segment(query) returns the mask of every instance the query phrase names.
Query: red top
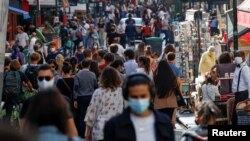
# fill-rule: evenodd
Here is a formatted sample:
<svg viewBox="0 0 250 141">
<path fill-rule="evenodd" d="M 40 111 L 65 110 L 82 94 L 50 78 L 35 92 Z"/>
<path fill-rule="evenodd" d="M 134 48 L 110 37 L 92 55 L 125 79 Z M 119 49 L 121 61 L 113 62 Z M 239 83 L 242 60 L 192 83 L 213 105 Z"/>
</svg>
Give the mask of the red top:
<svg viewBox="0 0 250 141">
<path fill-rule="evenodd" d="M 101 72 L 107 67 L 111 64 L 110 63 L 105 61 L 105 62 L 99 65 L 98 68 L 99 66 L 99 71 Z"/>
<path fill-rule="evenodd" d="M 28 0 L 23 0 L 22 5 L 22 9 L 25 11 L 29 12 L 29 4 Z"/>
<path fill-rule="evenodd" d="M 226 45 L 228 41 L 228 36 L 226 32 L 223 36 L 224 42 Z"/>
</svg>

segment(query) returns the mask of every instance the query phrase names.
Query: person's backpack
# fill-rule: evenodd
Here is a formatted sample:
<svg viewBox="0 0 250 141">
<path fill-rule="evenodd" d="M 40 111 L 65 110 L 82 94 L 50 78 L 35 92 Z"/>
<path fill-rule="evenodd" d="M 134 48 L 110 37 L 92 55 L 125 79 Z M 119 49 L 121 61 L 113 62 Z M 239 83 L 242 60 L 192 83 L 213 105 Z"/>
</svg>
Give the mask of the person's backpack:
<svg viewBox="0 0 250 141">
<path fill-rule="evenodd" d="M 77 30 L 76 32 L 76 36 L 78 40 L 82 40 L 83 38 L 82 31 L 81 30 Z"/>
<path fill-rule="evenodd" d="M 38 71 L 38 66 L 34 66 L 28 65 L 26 70 L 25 73 L 25 74 L 31 83 L 34 89 L 38 89 L 37 79 Z"/>
<path fill-rule="evenodd" d="M 7 97 L 15 97 L 19 96 L 22 92 L 21 89 L 22 85 L 22 81 L 20 72 L 16 71 L 11 71 L 7 72 L 5 76 L 4 87 L 4 92 Z"/>
</svg>

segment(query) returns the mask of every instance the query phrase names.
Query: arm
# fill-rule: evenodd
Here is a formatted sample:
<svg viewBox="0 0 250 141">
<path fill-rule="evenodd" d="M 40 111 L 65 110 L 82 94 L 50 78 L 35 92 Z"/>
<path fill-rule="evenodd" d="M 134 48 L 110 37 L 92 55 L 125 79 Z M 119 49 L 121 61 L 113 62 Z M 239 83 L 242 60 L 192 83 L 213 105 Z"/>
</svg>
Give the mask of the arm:
<svg viewBox="0 0 250 141">
<path fill-rule="evenodd" d="M 250 68 L 247 66 L 245 66 L 242 71 L 241 79 L 242 77 L 243 79 L 247 85 L 249 96 L 250 98 L 250 75 L 249 71 L 250 73 Z"/>
<path fill-rule="evenodd" d="M 92 141 L 92 127 L 86 126 L 85 137 L 86 137 L 86 141 Z"/>
<path fill-rule="evenodd" d="M 99 95 L 100 95 L 97 90 L 96 90 L 93 95 L 89 106 L 88 107 L 86 115 L 84 120 L 86 123 L 86 129 L 87 129 L 85 133 L 87 139 L 91 139 L 87 141 L 91 141 L 91 140 L 92 136 L 91 138 L 92 133 L 91 133 L 93 125 L 95 124 L 95 121 L 98 115 L 98 108 L 99 106 L 97 105 L 101 104 L 99 102 L 100 98 Z"/>
<path fill-rule="evenodd" d="M 79 81 L 78 76 L 75 76 L 74 81 L 74 86 L 73 93 L 74 107 L 77 108 L 78 107 L 77 103 L 77 99 L 79 88 Z"/>
<path fill-rule="evenodd" d="M 68 129 L 67 133 L 68 135 L 73 136 L 78 136 L 78 134 L 74 121 L 73 117 L 72 117 L 68 119 L 66 125 L 67 123 L 67 131 Z"/>
<path fill-rule="evenodd" d="M 21 84 L 23 84 L 29 88 L 31 91 L 32 89 L 33 88 L 31 83 L 24 73 L 23 74 L 20 70 L 19 74 L 20 72 L 21 78 L 23 83 Z"/>
<path fill-rule="evenodd" d="M 181 93 L 182 91 L 182 82 L 180 78 L 181 77 L 177 77 L 177 84 L 179 87 Z"/>
<path fill-rule="evenodd" d="M 26 41 L 26 46 L 29 46 L 29 38 L 27 34 L 25 35 L 26 37 L 25 36 Z"/>
<path fill-rule="evenodd" d="M 204 67 L 205 57 L 206 56 L 202 55 L 199 65 L 199 73 L 203 72 L 205 65 Z"/>
</svg>

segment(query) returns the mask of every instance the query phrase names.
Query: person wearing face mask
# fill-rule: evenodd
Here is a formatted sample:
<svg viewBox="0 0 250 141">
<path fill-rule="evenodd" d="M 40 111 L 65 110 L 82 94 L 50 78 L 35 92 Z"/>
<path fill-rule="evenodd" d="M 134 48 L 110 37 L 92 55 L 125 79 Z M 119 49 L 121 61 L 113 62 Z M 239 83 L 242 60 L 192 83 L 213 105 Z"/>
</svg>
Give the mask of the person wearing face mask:
<svg viewBox="0 0 250 141">
<path fill-rule="evenodd" d="M 219 109 L 213 102 L 209 101 L 205 102 L 203 102 L 199 105 L 196 107 L 195 114 L 195 121 L 198 126 L 193 128 L 191 128 L 184 132 L 184 133 L 182 136 L 181 141 L 198 141 L 196 140 L 203 141 L 207 141 L 208 139 L 208 125 L 215 125 L 216 123 L 216 117 L 220 114 L 220 110 Z"/>
<path fill-rule="evenodd" d="M 216 63 L 215 48 L 212 46 L 210 46 L 207 51 L 202 54 L 199 65 L 199 72 L 202 76 L 206 76 L 204 75 L 211 70 L 211 69 Z"/>
<path fill-rule="evenodd" d="M 38 84 L 38 95 L 39 93 L 39 92 L 48 90 L 49 89 L 55 89 L 55 79 L 52 68 L 47 64 L 43 64 L 45 65 L 41 65 L 38 70 L 38 74 L 37 78 Z M 20 126 L 21 130 L 23 129 L 23 125 L 24 125 L 26 119 L 26 115 L 28 111 L 29 107 L 31 104 L 34 98 L 35 97 L 31 97 L 27 99 L 26 99 L 21 109 L 20 116 L 19 114 L 20 120 Z M 72 136 L 77 136 L 78 134 L 78 132 L 77 132 L 73 117 L 71 116 L 69 116 L 66 123 L 67 129 L 68 129 L 66 134 Z"/>
<path fill-rule="evenodd" d="M 107 37 L 108 45 L 112 45 L 110 44 L 114 43 L 114 39 L 117 38 L 119 38 L 119 42 L 120 40 L 120 36 L 117 32 L 116 30 L 116 26 L 114 25 L 112 25 L 111 28 L 111 32 L 107 34 Z"/>
<path fill-rule="evenodd" d="M 52 59 L 56 59 L 56 57 L 59 53 L 60 54 L 56 48 L 56 47 L 55 43 L 51 43 L 50 45 L 51 51 L 46 58 L 46 62 L 47 62 Z"/>
<path fill-rule="evenodd" d="M 151 102 L 155 93 L 154 87 L 152 81 L 145 74 L 138 73 L 128 76 L 126 79 L 123 86 L 123 95 L 124 99 L 128 101 L 128 108 L 120 115 L 111 119 L 111 120 L 106 123 L 104 130 L 104 141 L 122 141 L 120 140 L 127 141 L 174 141 L 174 134 L 172 125 L 169 117 L 159 112 L 154 110 L 151 105 Z"/>
<path fill-rule="evenodd" d="M 73 55 L 77 58 L 78 62 L 82 62 L 84 58 L 83 53 L 83 46 L 79 46 L 75 54 Z"/>
<path fill-rule="evenodd" d="M 235 63 L 237 66 L 234 72 L 233 82 L 232 87 L 232 91 L 235 95 L 234 109 L 232 119 L 232 123 L 233 125 L 237 125 L 238 120 L 237 119 L 236 106 L 238 103 L 247 99 L 250 98 L 250 69 L 246 62 L 245 53 L 242 51 L 240 51 L 235 54 Z"/>
<path fill-rule="evenodd" d="M 125 73 L 124 75 L 125 71 L 124 64 L 122 60 L 117 60 L 113 61 L 113 62 L 110 66 L 116 69 L 119 73 L 120 76 L 124 81 L 125 77 Z"/>
</svg>

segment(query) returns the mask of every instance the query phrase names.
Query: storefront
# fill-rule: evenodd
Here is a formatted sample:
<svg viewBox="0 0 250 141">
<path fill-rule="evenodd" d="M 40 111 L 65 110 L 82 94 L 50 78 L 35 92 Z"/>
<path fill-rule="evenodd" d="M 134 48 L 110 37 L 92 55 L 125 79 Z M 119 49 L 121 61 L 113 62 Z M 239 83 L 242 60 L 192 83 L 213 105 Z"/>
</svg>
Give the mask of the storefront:
<svg viewBox="0 0 250 141">
<path fill-rule="evenodd" d="M 22 25 L 22 23 L 26 20 L 30 19 L 30 17 L 29 12 L 23 10 L 22 11 L 23 7 L 22 3 L 21 3 L 17 1 L 10 1 L 10 6 L 8 8 L 9 12 L 8 13 L 8 19 L 7 36 L 7 40 L 9 40 L 9 41 L 14 39 L 14 36 L 16 32 L 16 26 L 18 25 Z M 27 10 L 27 7 L 26 8 Z"/>
</svg>

